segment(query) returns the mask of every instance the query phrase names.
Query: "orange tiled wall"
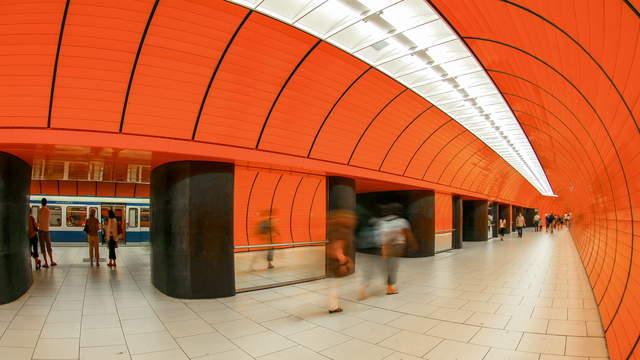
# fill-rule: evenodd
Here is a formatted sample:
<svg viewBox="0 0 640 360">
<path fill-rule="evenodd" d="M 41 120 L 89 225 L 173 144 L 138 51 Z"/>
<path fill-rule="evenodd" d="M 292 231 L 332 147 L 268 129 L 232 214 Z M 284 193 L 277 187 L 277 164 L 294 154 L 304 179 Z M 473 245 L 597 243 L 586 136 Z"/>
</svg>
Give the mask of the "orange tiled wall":
<svg viewBox="0 0 640 360">
<path fill-rule="evenodd" d="M 436 208 L 435 215 L 436 216 L 435 223 L 435 231 L 449 230 L 453 228 L 452 221 L 453 214 L 452 211 L 452 195 L 450 194 L 435 192 L 435 204 Z"/>
<path fill-rule="evenodd" d="M 272 238 L 273 243 L 291 243 L 317 241 L 325 241 L 326 199 L 326 182 L 324 176 L 242 166 L 236 166 L 235 174 L 234 241 L 235 245 L 253 245 L 265 243 L 266 239 L 257 234 L 262 212 L 273 211 L 273 216 L 275 228 L 279 234 L 275 234 Z"/>
</svg>

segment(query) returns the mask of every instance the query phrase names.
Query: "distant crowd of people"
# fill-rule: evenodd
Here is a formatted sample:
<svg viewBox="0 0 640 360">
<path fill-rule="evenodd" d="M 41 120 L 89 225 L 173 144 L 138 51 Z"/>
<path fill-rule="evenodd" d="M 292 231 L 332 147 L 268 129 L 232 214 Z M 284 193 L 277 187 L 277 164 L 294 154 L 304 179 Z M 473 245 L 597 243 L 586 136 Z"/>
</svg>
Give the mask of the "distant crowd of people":
<svg viewBox="0 0 640 360">
<path fill-rule="evenodd" d="M 122 234 L 122 226 L 117 220 L 115 212 L 110 209 L 106 220 L 102 225 L 96 216 L 96 210 L 91 208 L 89 217 L 85 219 L 84 230 L 86 234 L 89 251 L 89 255 L 90 265 L 100 266 L 99 232 L 102 230 L 104 234 L 104 241 L 107 245 L 109 254 L 108 256 L 109 260 L 107 265 L 111 267 L 116 267 L 116 249 L 118 246 L 118 242 Z M 29 217 L 29 227 L 28 232 L 31 256 L 34 260 L 36 270 L 53 266 L 57 266 L 57 264 L 53 259 L 53 251 L 51 243 L 50 227 L 51 221 L 51 212 L 47 205 L 47 198 L 41 198 L 41 207 L 37 210 L 38 219 L 36 220 L 31 211 Z M 39 255 L 38 244 L 45 264 L 43 265 Z M 60 218 L 56 220 L 60 223 Z"/>
<path fill-rule="evenodd" d="M 546 213 L 543 220 L 538 213 L 534 217 L 534 223 L 535 231 L 539 232 L 543 231 L 543 225 L 546 232 L 553 234 L 554 230 L 561 230 L 565 226 L 568 228 L 570 225 L 572 217 L 571 213 L 559 214 L 550 213 Z"/>
</svg>

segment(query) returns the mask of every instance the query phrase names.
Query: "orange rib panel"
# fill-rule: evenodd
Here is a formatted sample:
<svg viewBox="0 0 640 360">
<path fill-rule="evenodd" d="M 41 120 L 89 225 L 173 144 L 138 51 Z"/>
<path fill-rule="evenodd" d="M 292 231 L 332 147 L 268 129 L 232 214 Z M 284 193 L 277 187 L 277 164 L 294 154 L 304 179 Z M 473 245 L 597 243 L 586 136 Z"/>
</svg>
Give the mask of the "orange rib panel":
<svg viewBox="0 0 640 360">
<path fill-rule="evenodd" d="M 278 21 L 253 12 L 236 37 L 220 67 L 207 98 L 196 136 L 196 140 L 248 147 L 255 147 L 263 124 L 271 107 L 284 83 L 301 59 L 317 40 L 309 35 Z"/>
<path fill-rule="evenodd" d="M 79 0 L 70 2 L 60 50 L 51 123 L 51 127 L 82 129 L 104 131 L 118 131 L 120 123 L 127 86 L 140 40 L 153 4 L 152 0 L 138 1 L 124 1 Z"/>
<path fill-rule="evenodd" d="M 0 127 L 46 127 L 50 100 L 52 81 L 52 70 L 54 65 L 59 35 L 60 25 L 65 2 L 60 0 L 43 1 L 34 2 L 4 2 L 0 4 L 0 55 L 0 91 Z"/>
<path fill-rule="evenodd" d="M 402 86 L 377 70 L 370 70 L 347 92 L 337 105 L 321 129 L 311 153 L 312 158 L 334 161 L 344 163 L 348 161 L 360 136 L 367 126 L 391 99 L 402 91 Z"/>
<path fill-rule="evenodd" d="M 133 133 L 182 138 L 191 138 L 200 107 L 210 78 L 227 43 L 246 13 L 246 9 L 226 2 L 218 1 L 202 1 L 173 0 L 166 2 L 160 2 L 147 35 L 144 48 L 141 53 L 131 91 L 123 131 Z"/>
<path fill-rule="evenodd" d="M 333 106 L 348 87 L 369 66 L 327 43 L 321 43 L 302 64 L 283 92 L 270 117 L 260 145 L 262 149 L 302 156 L 306 156 L 319 128 Z"/>
</svg>

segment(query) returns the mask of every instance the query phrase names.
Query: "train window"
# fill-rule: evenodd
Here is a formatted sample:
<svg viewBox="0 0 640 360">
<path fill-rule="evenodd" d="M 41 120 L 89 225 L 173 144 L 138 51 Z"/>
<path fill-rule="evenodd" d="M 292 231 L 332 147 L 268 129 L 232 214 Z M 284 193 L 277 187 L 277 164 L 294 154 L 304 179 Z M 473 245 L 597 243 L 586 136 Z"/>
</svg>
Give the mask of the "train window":
<svg viewBox="0 0 640 360">
<path fill-rule="evenodd" d="M 66 210 L 67 227 L 80 227 L 84 226 L 87 216 L 87 207 L 68 206 Z"/>
<path fill-rule="evenodd" d="M 59 206 L 48 206 L 48 207 L 50 211 L 50 227 L 61 227 L 62 225 L 62 208 Z"/>
<path fill-rule="evenodd" d="M 31 216 L 33 216 L 37 223 L 38 219 L 38 212 L 40 207 L 38 206 L 31 206 L 30 212 Z"/>
<path fill-rule="evenodd" d="M 140 227 L 147 228 L 150 226 L 150 209 L 148 208 L 141 208 L 140 211 Z"/>
<path fill-rule="evenodd" d="M 138 226 L 138 209 L 136 208 L 129 208 L 127 226 L 129 228 L 137 228 Z"/>
</svg>

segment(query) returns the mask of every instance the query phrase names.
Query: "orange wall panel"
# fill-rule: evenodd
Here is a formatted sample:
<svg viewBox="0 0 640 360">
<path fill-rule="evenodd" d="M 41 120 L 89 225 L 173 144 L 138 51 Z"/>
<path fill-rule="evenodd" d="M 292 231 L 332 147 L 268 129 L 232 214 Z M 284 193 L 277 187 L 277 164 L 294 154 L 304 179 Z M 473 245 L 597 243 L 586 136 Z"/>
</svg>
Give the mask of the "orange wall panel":
<svg viewBox="0 0 640 360">
<path fill-rule="evenodd" d="M 128 82 L 139 43 L 153 4 L 153 0 L 135 1 L 120 1 L 106 2 L 98 0 L 79 0 L 70 2 L 60 50 L 61 60 L 58 64 L 51 122 L 51 127 L 109 131 L 118 131 Z"/>
<path fill-rule="evenodd" d="M 245 166 L 236 166 L 234 185 L 234 245 L 256 245 L 268 243 L 295 243 L 313 241 L 324 241 L 326 229 L 326 184 L 324 176 Z M 258 233 L 260 223 L 271 212 L 276 234 L 272 234 L 271 240 Z M 267 248 L 253 248 L 250 250 L 262 250 Z M 236 251 L 248 251 L 243 248 Z"/>
<path fill-rule="evenodd" d="M 266 117 L 278 93 L 298 63 L 317 40 L 304 32 L 292 29 L 286 24 L 257 13 L 252 13 L 237 35 L 217 73 L 205 104 L 196 136 L 197 140 L 247 147 L 255 147 Z"/>
<path fill-rule="evenodd" d="M 205 91 L 214 70 L 231 36 L 242 20 L 248 10 L 224 1 L 200 1 L 173 0 L 166 2 L 160 2 L 153 19 L 153 24 L 146 36 L 144 49 L 141 53 L 131 90 L 124 125 L 124 132 L 149 134 L 168 137 L 191 138 Z"/>
<path fill-rule="evenodd" d="M 435 192 L 435 212 L 436 216 L 435 221 L 435 231 L 450 230 L 453 228 L 453 218 L 452 199 L 452 195 L 443 193 Z"/>
</svg>

